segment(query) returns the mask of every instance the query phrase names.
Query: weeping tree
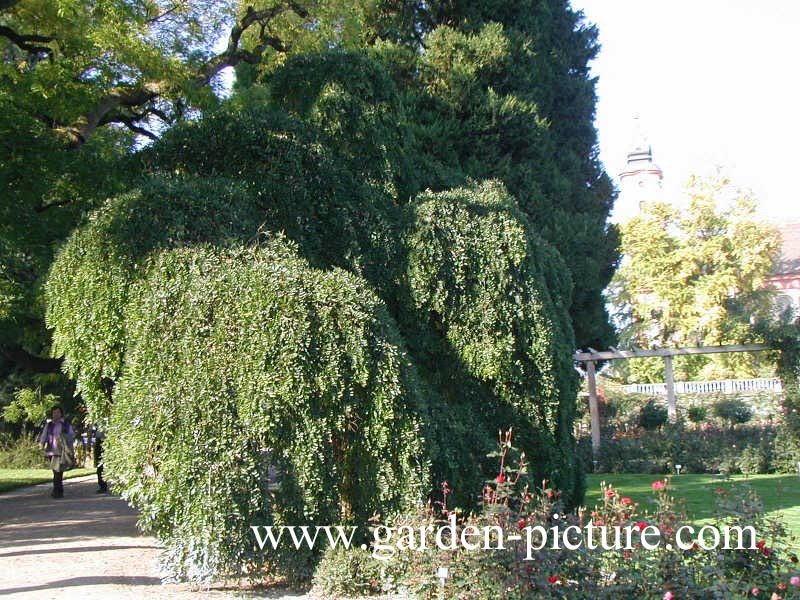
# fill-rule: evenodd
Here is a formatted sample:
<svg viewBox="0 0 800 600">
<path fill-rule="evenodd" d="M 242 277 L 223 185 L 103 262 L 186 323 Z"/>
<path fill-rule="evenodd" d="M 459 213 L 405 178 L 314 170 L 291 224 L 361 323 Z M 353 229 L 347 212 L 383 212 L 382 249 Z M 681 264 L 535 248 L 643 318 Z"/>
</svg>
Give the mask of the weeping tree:
<svg viewBox="0 0 800 600">
<path fill-rule="evenodd" d="M 513 160 L 498 153 L 485 169 L 453 138 L 429 147 L 437 114 L 454 114 L 411 73 L 424 74 L 406 52 L 414 30 L 378 11 L 372 25 L 404 33 L 367 51 L 298 53 L 271 62 L 260 80 L 199 120 L 179 124 L 129 162 L 136 175 L 126 189 L 89 215 L 67 240 L 50 270 L 45 289 L 55 351 L 78 384 L 92 419 L 108 423 L 107 471 L 124 496 L 142 511 L 141 523 L 165 544 L 164 564 L 173 576 L 198 581 L 245 572 L 256 577 L 266 568 L 304 578 L 314 566 L 315 554 L 258 550 L 248 525 L 362 523 L 377 513 L 384 517 L 426 501 L 439 480 L 447 479 L 467 506 L 490 472 L 482 462 L 500 428 L 516 427 L 516 444 L 530 457 L 532 478 L 553 480 L 569 504 L 579 502 L 583 491 L 572 436 L 577 381 L 570 357 L 576 344 L 571 314 L 576 302 L 572 268 L 553 242 L 577 224 L 555 230 L 531 202 L 582 206 L 581 191 L 564 201 L 558 188 L 511 180 Z M 476 112 L 460 114 L 469 136 L 480 136 L 487 106 L 505 123 L 526 127 L 525 118 L 536 111 L 533 101 L 485 93 Z M 498 27 L 458 32 L 467 41 L 483 35 L 510 49 L 518 41 Z M 554 137 L 542 145 L 525 138 L 528 173 L 539 158 L 551 156 Z M 542 164 L 543 172 L 564 181 L 573 179 L 554 161 Z M 502 145 L 512 142 L 514 128 L 496 132 Z M 498 60 L 507 67 L 513 55 L 501 53 Z M 601 215 L 596 204 L 580 214 Z M 544 136 L 547 117 L 534 126 Z"/>
</svg>

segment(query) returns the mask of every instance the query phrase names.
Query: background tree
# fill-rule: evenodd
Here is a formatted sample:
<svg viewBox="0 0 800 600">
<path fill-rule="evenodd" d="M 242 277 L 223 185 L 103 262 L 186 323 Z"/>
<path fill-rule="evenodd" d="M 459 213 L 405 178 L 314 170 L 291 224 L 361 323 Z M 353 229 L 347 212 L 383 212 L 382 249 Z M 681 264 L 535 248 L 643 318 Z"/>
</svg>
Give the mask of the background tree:
<svg viewBox="0 0 800 600">
<path fill-rule="evenodd" d="M 660 347 L 736 344 L 755 340 L 754 324 L 760 319 L 772 319 L 773 311 L 770 292 L 764 285 L 779 254 L 780 238 L 775 229 L 758 221 L 755 215 L 755 201 L 723 176 L 712 178 L 691 177 L 686 186 L 687 208 L 682 210 L 668 204 L 648 204 L 642 213 L 622 226 L 622 250 L 624 258 L 609 288 L 609 301 L 615 307 L 621 342 L 627 346 Z M 754 355 L 731 355 L 679 357 L 675 360 L 676 374 L 687 379 L 738 376 L 747 377 L 772 368 L 770 363 Z M 632 381 L 664 381 L 661 361 L 636 360 L 627 366 Z"/>
</svg>

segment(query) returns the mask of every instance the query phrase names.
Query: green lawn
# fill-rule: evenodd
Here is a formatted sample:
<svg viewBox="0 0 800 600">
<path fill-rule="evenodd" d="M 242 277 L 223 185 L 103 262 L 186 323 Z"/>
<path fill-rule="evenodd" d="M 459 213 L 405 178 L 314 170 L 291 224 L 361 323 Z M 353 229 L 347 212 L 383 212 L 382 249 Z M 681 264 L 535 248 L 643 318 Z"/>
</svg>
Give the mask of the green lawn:
<svg viewBox="0 0 800 600">
<path fill-rule="evenodd" d="M 719 487 L 727 488 L 732 484 L 748 485 L 761 497 L 766 513 L 780 513 L 792 534 L 800 539 L 800 477 L 796 475 L 778 474 L 742 476 L 733 476 L 733 482 L 716 475 L 703 475 L 688 474 L 672 477 L 671 482 L 672 495 L 678 500 L 683 499 L 690 518 L 693 522 L 700 522 L 713 518 L 715 506 L 715 490 Z M 632 474 L 592 474 L 587 476 L 587 488 L 585 503 L 590 508 L 600 503 L 601 494 L 600 485 L 603 481 L 614 486 L 622 495 L 627 496 L 640 503 L 642 509 L 648 509 L 650 500 L 654 496 L 650 486 L 654 481 L 664 476 Z"/>
<path fill-rule="evenodd" d="M 13 489 L 30 485 L 52 481 L 53 474 L 51 470 L 45 469 L 0 469 L 0 493 Z M 64 476 L 65 479 L 87 475 L 95 473 L 94 469 L 85 469 L 76 469 L 66 472 Z"/>
</svg>

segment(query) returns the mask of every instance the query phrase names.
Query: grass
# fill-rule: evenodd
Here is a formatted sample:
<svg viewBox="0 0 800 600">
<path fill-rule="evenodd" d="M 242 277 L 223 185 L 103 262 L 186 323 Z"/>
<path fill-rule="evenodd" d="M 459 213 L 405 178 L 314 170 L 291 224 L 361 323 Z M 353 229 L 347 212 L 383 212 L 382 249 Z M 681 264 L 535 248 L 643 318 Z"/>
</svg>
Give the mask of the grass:
<svg viewBox="0 0 800 600">
<path fill-rule="evenodd" d="M 52 481 L 53 475 L 52 471 L 47 469 L 0 469 L 0 493 L 21 487 Z M 78 477 L 92 474 L 96 471 L 93 469 L 82 468 L 69 471 L 64 474 L 64 479 Z"/>
<path fill-rule="evenodd" d="M 756 492 L 763 502 L 765 512 L 769 514 L 781 514 L 792 535 L 800 538 L 800 479 L 797 475 L 779 474 L 736 476 L 728 480 L 716 475 L 686 474 L 672 477 L 670 486 L 674 497 L 677 501 L 683 500 L 690 520 L 695 523 L 707 521 L 714 517 L 716 488 L 721 487 L 727 490 L 732 485 L 748 485 Z M 600 485 L 603 481 L 614 486 L 623 496 L 627 496 L 639 503 L 643 509 L 648 509 L 648 500 L 654 497 L 650 484 L 664 476 L 633 474 L 592 474 L 587 476 L 586 506 L 591 507 L 601 503 L 601 494 Z"/>
</svg>

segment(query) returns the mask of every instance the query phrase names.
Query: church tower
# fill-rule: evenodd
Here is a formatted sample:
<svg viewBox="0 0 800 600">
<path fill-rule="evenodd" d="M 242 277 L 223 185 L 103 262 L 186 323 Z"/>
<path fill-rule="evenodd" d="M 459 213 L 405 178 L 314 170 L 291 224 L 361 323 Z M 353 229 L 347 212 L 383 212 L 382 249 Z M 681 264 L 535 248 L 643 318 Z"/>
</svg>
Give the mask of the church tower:
<svg viewBox="0 0 800 600">
<path fill-rule="evenodd" d="M 627 155 L 626 165 L 620 175 L 620 193 L 615 203 L 611 219 L 614 223 L 622 223 L 639 214 L 643 205 L 647 203 L 662 201 L 662 184 L 663 174 L 660 168 L 654 163 L 652 149 L 643 133 L 637 116 L 635 122 L 633 139 Z"/>
</svg>

